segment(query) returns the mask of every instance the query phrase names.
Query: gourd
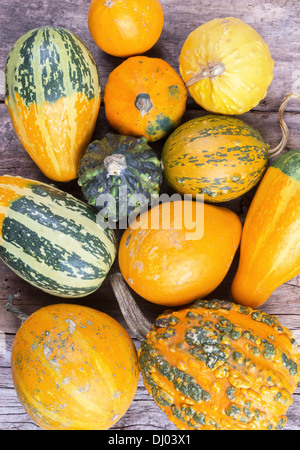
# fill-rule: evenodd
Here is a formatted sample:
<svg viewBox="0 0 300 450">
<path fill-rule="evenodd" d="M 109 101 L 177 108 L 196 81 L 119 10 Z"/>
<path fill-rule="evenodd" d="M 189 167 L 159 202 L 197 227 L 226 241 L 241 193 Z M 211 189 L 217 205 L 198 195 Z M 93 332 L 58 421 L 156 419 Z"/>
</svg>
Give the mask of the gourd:
<svg viewBox="0 0 300 450">
<path fill-rule="evenodd" d="M 178 127 L 169 137 L 165 143 L 162 153 L 162 160 L 164 171 L 164 175 L 169 185 L 176 191 L 182 194 L 189 194 L 193 196 L 200 194 L 204 196 L 204 200 L 210 202 L 225 202 L 241 196 L 255 186 L 261 179 L 267 167 L 268 162 L 269 146 L 264 140 L 259 131 L 242 120 L 228 116 L 206 115 L 192 119 Z"/>
<path fill-rule="evenodd" d="M 116 221 L 125 219 L 133 213 L 137 214 L 147 207 L 149 203 L 157 197 L 162 180 L 162 170 L 160 162 L 156 154 L 147 143 L 146 137 L 137 138 L 108 133 L 101 141 L 93 141 L 88 147 L 79 165 L 78 178 L 78 183 L 82 188 L 83 195 L 87 201 L 101 211 L 103 217 Z"/>
<path fill-rule="evenodd" d="M 274 161 L 268 169 L 257 190 L 248 211 L 242 233 L 239 264 L 232 286 L 232 296 L 239 303 L 253 307 L 258 307 L 265 303 L 273 292 L 281 285 L 300 273 L 300 149 L 295 149 L 287 152 Z M 300 98 L 300 94 L 291 94 L 285 97 L 285 105 L 290 98 Z M 284 137 L 284 146 L 288 139 L 288 129 L 285 125 L 286 133 Z"/>
<path fill-rule="evenodd" d="M 19 177 L 7 176 L 0 176 L 0 256 L 4 263 L 22 278 L 36 287 L 50 294 L 62 297 L 83 297 L 98 289 L 104 280 L 114 261 L 116 254 L 116 240 L 114 232 L 107 224 L 97 219 L 97 214 L 91 207 L 72 196 L 47 184 Z"/>
<path fill-rule="evenodd" d="M 65 182 L 75 179 L 79 161 L 84 150 L 90 141 L 95 127 L 100 105 L 100 83 L 96 63 L 89 50 L 82 40 L 69 31 L 61 28 L 48 26 L 32 30 L 19 38 L 10 51 L 5 66 L 6 88 L 5 101 L 16 133 L 27 152 L 45 175 L 52 180 Z"/>
<path fill-rule="evenodd" d="M 135 347 L 127 331 L 114 319 L 106 314 L 85 306 L 69 304 L 55 304 L 41 308 L 26 318 L 23 314 L 23 322 L 14 339 L 11 357 L 11 367 L 14 386 L 19 400 L 26 411 L 39 427 L 49 430 L 105 430 L 113 426 L 125 413 L 133 400 L 138 384 L 139 372 Z M 16 308 L 12 306 L 10 298 L 9 310 L 16 313 Z"/>
<path fill-rule="evenodd" d="M 222 114 L 242 114 L 254 107 L 266 96 L 267 90 L 273 78 L 274 63 L 267 45 L 261 36 L 250 26 L 238 18 L 228 17 L 224 18 L 217 18 L 205 23 L 193 31 L 186 40 L 182 48 L 179 59 L 179 68 L 181 75 L 189 90 L 190 94 L 199 105 L 209 111 Z"/>
<path fill-rule="evenodd" d="M 125 57 L 146 52 L 157 42 L 162 32 L 164 21 L 164 16 L 163 9 L 159 0 L 92 0 L 88 12 L 88 24 L 90 32 L 95 42 L 102 50 L 111 55 L 119 57 Z"/>
<path fill-rule="evenodd" d="M 164 137 L 179 124 L 186 108 L 187 90 L 181 78 L 173 68 L 165 61 L 159 58 L 151 58 L 143 56 L 137 56 L 129 58 L 113 70 L 108 78 L 104 93 L 104 98 L 106 118 L 111 126 L 122 135 L 145 136 L 148 141 L 156 141 Z"/>
<path fill-rule="evenodd" d="M 125 318 L 132 331 L 142 342 L 138 355 L 139 365 L 146 389 L 160 408 L 180 430 L 273 430 L 283 428 L 287 422 L 286 413 L 293 400 L 292 396 L 300 379 L 299 355 L 296 340 L 291 331 L 281 325 L 276 317 L 264 312 L 223 300 L 198 300 L 185 308 L 163 313 L 157 318 L 152 326 L 143 316 L 119 274 L 113 274 L 111 281 L 115 294 Z"/>
<path fill-rule="evenodd" d="M 143 298 L 154 303 L 170 306 L 176 306 L 188 303 L 211 292 L 221 283 L 228 271 L 240 242 L 241 230 L 241 223 L 237 215 L 231 210 L 197 202 L 185 200 L 178 200 L 162 203 L 141 214 L 136 220 L 131 222 L 121 239 L 118 254 L 120 271 L 131 288 Z"/>
</svg>

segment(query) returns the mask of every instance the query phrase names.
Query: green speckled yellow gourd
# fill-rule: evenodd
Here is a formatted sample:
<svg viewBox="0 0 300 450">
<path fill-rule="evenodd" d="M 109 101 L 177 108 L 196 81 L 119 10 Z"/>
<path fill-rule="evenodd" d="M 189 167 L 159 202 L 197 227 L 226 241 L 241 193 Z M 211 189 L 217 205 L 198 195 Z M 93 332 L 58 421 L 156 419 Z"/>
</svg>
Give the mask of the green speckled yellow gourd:
<svg viewBox="0 0 300 450">
<path fill-rule="evenodd" d="M 162 157 L 165 178 L 171 187 L 179 193 L 192 195 L 203 194 L 206 202 L 224 202 L 240 197 L 256 185 L 262 177 L 267 167 L 269 146 L 264 140 L 259 131 L 242 120 L 228 116 L 206 115 L 191 120 L 178 127 L 168 138 L 163 148 Z"/>
</svg>

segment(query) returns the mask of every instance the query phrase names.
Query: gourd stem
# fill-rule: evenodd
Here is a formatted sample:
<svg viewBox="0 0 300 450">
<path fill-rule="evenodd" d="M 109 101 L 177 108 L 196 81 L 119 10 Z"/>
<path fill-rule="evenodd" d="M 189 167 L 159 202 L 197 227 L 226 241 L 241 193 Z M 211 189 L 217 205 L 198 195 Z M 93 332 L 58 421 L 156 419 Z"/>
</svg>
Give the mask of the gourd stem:
<svg viewBox="0 0 300 450">
<path fill-rule="evenodd" d="M 126 285 L 126 283 L 121 273 L 115 273 L 110 276 L 111 285 L 121 310 L 125 320 L 128 326 L 135 337 L 140 340 L 144 340 L 147 334 L 152 328 L 152 324 L 146 319 L 137 305 L 134 299 Z"/>
<path fill-rule="evenodd" d="M 208 67 L 203 67 L 201 73 L 198 74 L 193 77 L 185 83 L 187 87 L 189 87 L 199 81 L 207 78 L 212 79 L 223 74 L 225 71 L 225 65 L 221 62 L 214 64 L 209 64 Z"/>
<path fill-rule="evenodd" d="M 122 154 L 115 154 L 107 156 L 104 160 L 104 166 L 108 173 L 108 175 L 119 176 L 123 170 L 125 170 L 127 167 L 126 159 L 124 155 Z"/>
<path fill-rule="evenodd" d="M 281 104 L 278 113 L 278 117 L 279 123 L 282 133 L 282 138 L 279 144 L 275 147 L 274 148 L 269 150 L 268 153 L 270 158 L 275 158 L 279 156 L 282 151 L 286 146 L 289 138 L 289 130 L 286 123 L 283 119 L 283 115 L 285 108 L 287 104 L 290 99 L 300 99 L 300 94 L 296 93 L 291 93 L 287 95 L 286 95 Z"/>
<path fill-rule="evenodd" d="M 23 323 L 29 316 L 24 313 L 14 306 L 13 307 L 13 302 L 15 298 L 19 296 L 19 293 L 11 293 L 13 294 L 9 294 L 7 301 L 6 307 L 7 311 L 8 311 L 12 313 L 18 317 L 21 321 Z"/>
</svg>

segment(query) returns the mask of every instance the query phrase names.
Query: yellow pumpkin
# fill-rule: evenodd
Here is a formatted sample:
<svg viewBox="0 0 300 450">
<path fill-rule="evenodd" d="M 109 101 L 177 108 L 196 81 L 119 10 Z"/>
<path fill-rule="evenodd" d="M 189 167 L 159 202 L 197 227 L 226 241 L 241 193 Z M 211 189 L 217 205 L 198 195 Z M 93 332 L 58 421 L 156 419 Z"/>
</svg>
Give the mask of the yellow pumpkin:
<svg viewBox="0 0 300 450">
<path fill-rule="evenodd" d="M 214 19 L 200 26 L 189 35 L 183 46 L 179 60 L 179 68 L 183 79 L 186 84 L 193 99 L 206 110 L 223 114 L 242 114 L 254 107 L 266 96 L 267 90 L 273 78 L 273 71 L 274 63 L 267 45 L 261 36 L 250 26 L 239 19 L 231 17 L 219 19 Z"/>
</svg>

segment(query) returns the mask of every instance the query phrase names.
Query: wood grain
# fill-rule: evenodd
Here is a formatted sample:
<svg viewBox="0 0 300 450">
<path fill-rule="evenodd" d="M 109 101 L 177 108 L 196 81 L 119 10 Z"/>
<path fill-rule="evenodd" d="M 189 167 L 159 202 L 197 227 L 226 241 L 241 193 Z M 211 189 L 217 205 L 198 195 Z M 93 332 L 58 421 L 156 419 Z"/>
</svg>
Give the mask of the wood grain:
<svg viewBox="0 0 300 450">
<path fill-rule="evenodd" d="M 243 2 L 235 0 L 191 0 L 185 3 L 174 0 L 162 0 L 165 16 L 165 23 L 161 39 L 146 55 L 166 59 L 178 72 L 178 56 L 185 39 L 192 30 L 203 23 L 216 17 L 236 16 L 253 26 L 266 40 L 275 61 L 274 77 L 266 98 L 254 109 L 240 118 L 257 127 L 271 147 L 279 142 L 281 134 L 278 124 L 277 111 L 283 98 L 287 93 L 300 90 L 300 6 L 298 0 L 278 0 L 262 2 L 258 0 Z M 0 0 L 0 174 L 11 174 L 48 182 L 25 151 L 14 132 L 4 101 L 4 86 L 3 69 L 8 52 L 16 40 L 27 31 L 45 25 L 61 26 L 79 35 L 88 45 L 96 60 L 101 76 L 102 89 L 104 88 L 109 74 L 123 60 L 106 54 L 96 47 L 89 33 L 86 20 L 89 2 L 80 0 L 64 0 L 64 2 L 41 0 L 26 2 L 19 0 Z M 6 311 L 7 295 L 12 292 L 21 292 L 15 304 L 28 315 L 46 304 L 59 303 L 60 299 L 41 292 L 19 278 L 2 263 L 0 263 L 0 430 L 39 430 L 25 412 L 18 400 L 12 382 L 10 367 L 10 358 L 12 342 L 20 324 L 17 318 Z M 114 426 L 113 430 L 176 430 L 145 390 L 140 376 L 138 389 L 133 403 L 123 418 Z M 282 325 L 289 327 L 294 333 L 300 345 L 300 275 L 277 289 L 261 309 L 277 316 Z M 71 303 L 82 303 L 110 314 L 127 328 L 107 279 L 98 291 L 84 299 Z M 300 146 L 300 131 L 299 122 L 300 102 L 293 101 L 288 104 L 285 118 L 291 132 L 287 150 Z M 237 266 L 238 254 L 222 284 L 209 297 L 230 299 L 230 286 Z M 288 413 L 289 421 L 286 429 L 300 430 L 300 387 L 293 396 L 294 402 Z M 152 321 L 163 309 L 135 296 L 146 317 Z M 104 108 L 102 103 L 94 137 L 100 140 L 110 128 L 105 118 Z M 206 113 L 189 97 L 183 122 Z M 82 199 L 81 192 L 76 181 L 65 184 L 56 185 Z M 226 205 L 241 214 L 241 199 Z M 250 205 L 255 189 L 242 198 L 246 205 Z M 152 145 L 160 155 L 164 140 Z M 135 339 L 136 348 L 141 344 Z M 163 189 L 169 190 L 164 182 Z M 117 263 L 112 270 L 118 270 Z"/>
</svg>

